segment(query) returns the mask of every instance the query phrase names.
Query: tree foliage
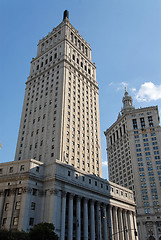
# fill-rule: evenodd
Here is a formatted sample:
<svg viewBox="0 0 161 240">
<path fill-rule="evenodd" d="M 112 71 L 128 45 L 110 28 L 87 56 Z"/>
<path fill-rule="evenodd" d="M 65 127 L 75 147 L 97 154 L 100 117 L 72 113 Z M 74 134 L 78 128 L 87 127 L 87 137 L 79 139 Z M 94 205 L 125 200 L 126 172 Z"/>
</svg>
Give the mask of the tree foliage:
<svg viewBox="0 0 161 240">
<path fill-rule="evenodd" d="M 51 223 L 40 223 L 36 225 L 35 224 L 34 228 L 31 229 L 29 233 L 29 240 L 58 240 L 58 236 L 57 235 L 54 231 L 54 229 L 55 229 L 53 224 Z"/>
<path fill-rule="evenodd" d="M 51 223 L 39 223 L 32 228 L 29 233 L 24 232 L 24 231 L 0 229 L 0 240 L 58 240 L 58 236 L 57 235 L 54 231 L 54 225 Z"/>
<path fill-rule="evenodd" d="M 28 237 L 28 233 L 27 233 L 23 231 L 16 231 L 18 230 L 14 231 L 4 229 L 0 229 L 0 239 L 5 240 L 29 240 Z"/>
</svg>

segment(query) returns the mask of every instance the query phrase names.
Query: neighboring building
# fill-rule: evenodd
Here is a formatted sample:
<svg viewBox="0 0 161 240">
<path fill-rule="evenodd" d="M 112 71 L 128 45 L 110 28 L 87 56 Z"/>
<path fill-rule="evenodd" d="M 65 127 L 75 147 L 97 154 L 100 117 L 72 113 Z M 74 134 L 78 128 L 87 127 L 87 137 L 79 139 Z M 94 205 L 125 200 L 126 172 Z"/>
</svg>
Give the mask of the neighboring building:
<svg viewBox="0 0 161 240">
<path fill-rule="evenodd" d="M 161 153 L 161 128 L 159 125 L 159 115 L 157 106 L 135 109 L 132 103 L 132 99 L 129 95 L 125 88 L 125 94 L 123 98 L 123 107 L 116 122 L 104 132 L 107 140 L 107 148 L 109 172 L 109 179 L 113 182 L 133 190 L 136 202 L 137 216 L 137 222 L 140 240 L 155 239 L 161 239 L 161 158 L 160 160 Z M 155 238 L 149 238 L 153 236 Z"/>
<path fill-rule="evenodd" d="M 31 70 L 27 82 L 19 134 L 16 152 L 15 161 L 7 163 L 0 164 L 0 226 L 3 228 L 16 229 L 28 231 L 34 224 L 41 222 L 50 222 L 54 223 L 56 232 L 59 236 L 61 240 L 84 239 L 112 239 L 117 240 L 125 239 L 132 240 L 137 239 L 136 232 L 135 204 L 132 191 L 102 179 L 100 139 L 99 105 L 98 98 L 98 88 L 96 80 L 96 68 L 91 59 L 91 50 L 89 44 L 81 37 L 76 29 L 70 24 L 67 11 L 65 11 L 63 20 L 59 26 L 39 42 L 37 56 L 31 63 Z"/>
</svg>

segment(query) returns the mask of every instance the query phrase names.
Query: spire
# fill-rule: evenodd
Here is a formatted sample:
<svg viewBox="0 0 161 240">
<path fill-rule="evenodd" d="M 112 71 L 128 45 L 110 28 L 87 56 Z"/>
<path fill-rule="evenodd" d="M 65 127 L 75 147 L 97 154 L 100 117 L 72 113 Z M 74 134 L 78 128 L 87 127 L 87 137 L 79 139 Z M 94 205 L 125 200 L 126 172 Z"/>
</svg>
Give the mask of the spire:
<svg viewBox="0 0 161 240">
<path fill-rule="evenodd" d="M 69 19 L 69 11 L 67 10 L 65 10 L 63 16 L 63 21 L 66 19 L 70 20 Z"/>
<path fill-rule="evenodd" d="M 125 87 L 125 91 L 124 96 L 122 100 L 123 104 L 123 107 L 121 111 L 122 113 L 123 114 L 128 111 L 134 110 L 135 109 L 133 105 L 133 101 L 131 95 L 130 97 L 127 91 L 127 87 Z"/>
</svg>

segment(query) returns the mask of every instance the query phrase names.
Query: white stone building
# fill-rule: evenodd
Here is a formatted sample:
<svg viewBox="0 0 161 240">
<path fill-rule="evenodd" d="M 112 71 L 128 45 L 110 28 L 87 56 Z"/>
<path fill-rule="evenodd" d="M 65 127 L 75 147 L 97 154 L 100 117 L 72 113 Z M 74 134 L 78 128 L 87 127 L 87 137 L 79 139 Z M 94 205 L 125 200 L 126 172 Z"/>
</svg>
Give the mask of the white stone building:
<svg viewBox="0 0 161 240">
<path fill-rule="evenodd" d="M 68 239 L 97 239 L 132 240 L 137 239 L 136 232 L 135 204 L 132 191 L 109 182 L 101 178 L 102 174 L 100 139 L 99 105 L 98 96 L 98 86 L 96 80 L 96 68 L 94 64 L 91 60 L 91 50 L 89 45 L 79 34 L 73 27 L 69 21 L 68 12 L 65 10 L 63 21 L 49 34 L 39 42 L 38 46 L 37 57 L 32 60 L 30 74 L 26 83 L 26 89 L 19 133 L 16 152 L 15 161 L 7 163 L 0 164 L 0 226 L 3 228 L 24 230 L 27 231 L 35 224 L 42 222 L 51 222 L 55 224 L 55 229 L 61 240 Z"/>
<path fill-rule="evenodd" d="M 105 134 L 107 141 L 107 148 L 109 172 L 109 180 L 132 190 L 133 190 L 136 203 L 137 217 L 137 222 L 140 240 L 154 239 L 159 240 L 161 239 L 161 162 L 160 158 L 161 148 L 161 129 L 159 125 L 159 115 L 157 106 L 136 109 L 133 107 L 132 100 L 126 89 L 123 99 L 123 107 L 116 122 L 106 130 Z"/>
</svg>

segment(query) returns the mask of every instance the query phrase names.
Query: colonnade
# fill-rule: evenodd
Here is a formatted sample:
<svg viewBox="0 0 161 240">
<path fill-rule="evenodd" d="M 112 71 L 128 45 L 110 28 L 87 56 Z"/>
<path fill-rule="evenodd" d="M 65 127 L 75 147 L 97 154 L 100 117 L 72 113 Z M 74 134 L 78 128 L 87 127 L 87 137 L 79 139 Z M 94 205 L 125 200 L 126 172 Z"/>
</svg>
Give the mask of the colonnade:
<svg viewBox="0 0 161 240">
<path fill-rule="evenodd" d="M 76 195 L 72 193 L 61 191 L 58 204 L 61 204 L 60 226 L 60 239 L 63 240 L 74 240 L 72 239 L 81 240 L 81 239 L 88 240 L 132 240 L 136 240 L 137 238 L 135 235 L 136 222 L 135 213 L 134 211 L 127 210 L 123 208 L 112 205 L 103 201 Z"/>
</svg>

